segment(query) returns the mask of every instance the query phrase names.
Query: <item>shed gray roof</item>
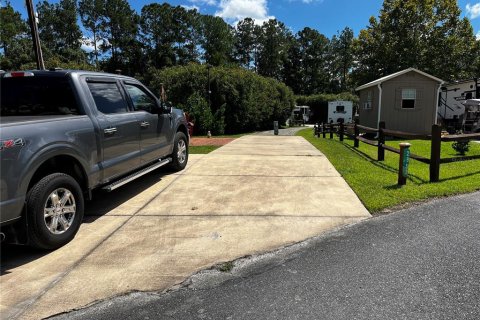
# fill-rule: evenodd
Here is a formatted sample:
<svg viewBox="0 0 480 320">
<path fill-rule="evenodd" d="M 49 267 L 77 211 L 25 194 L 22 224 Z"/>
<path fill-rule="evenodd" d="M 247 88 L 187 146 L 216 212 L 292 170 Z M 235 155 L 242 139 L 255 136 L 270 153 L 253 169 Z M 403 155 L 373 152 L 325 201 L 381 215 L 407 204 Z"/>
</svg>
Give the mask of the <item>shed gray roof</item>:
<svg viewBox="0 0 480 320">
<path fill-rule="evenodd" d="M 358 87 L 355 90 L 357 91 L 377 85 L 394 78 L 412 71 L 420 74 L 431 79 L 436 81 L 440 83 L 444 83 L 444 81 L 440 79 L 426 73 L 414 68 L 410 68 L 403 70 L 384 77 L 383 77 L 371 82 Z"/>
</svg>

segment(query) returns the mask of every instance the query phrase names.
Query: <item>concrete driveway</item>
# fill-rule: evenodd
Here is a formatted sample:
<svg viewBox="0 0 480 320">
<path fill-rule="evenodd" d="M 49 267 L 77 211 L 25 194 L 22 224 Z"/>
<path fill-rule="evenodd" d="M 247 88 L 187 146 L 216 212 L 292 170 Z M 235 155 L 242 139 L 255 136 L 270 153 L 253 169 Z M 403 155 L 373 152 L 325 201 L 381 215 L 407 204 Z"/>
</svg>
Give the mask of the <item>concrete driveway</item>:
<svg viewBox="0 0 480 320">
<path fill-rule="evenodd" d="M 6 319 L 37 319 L 84 306 L 99 300 L 134 291 L 162 291 L 179 284 L 195 272 L 219 263 L 271 250 L 309 238 L 336 227 L 356 222 L 369 217 L 369 213 L 339 174 L 322 154 L 301 137 L 275 136 L 244 136 L 207 155 L 192 155 L 188 167 L 182 172 L 174 174 L 159 170 L 111 193 L 96 193 L 96 199 L 87 205 L 85 220 L 76 238 L 69 244 L 53 252 L 37 252 L 24 247 L 10 246 L 2 248 L 1 275 L 1 316 Z"/>
</svg>

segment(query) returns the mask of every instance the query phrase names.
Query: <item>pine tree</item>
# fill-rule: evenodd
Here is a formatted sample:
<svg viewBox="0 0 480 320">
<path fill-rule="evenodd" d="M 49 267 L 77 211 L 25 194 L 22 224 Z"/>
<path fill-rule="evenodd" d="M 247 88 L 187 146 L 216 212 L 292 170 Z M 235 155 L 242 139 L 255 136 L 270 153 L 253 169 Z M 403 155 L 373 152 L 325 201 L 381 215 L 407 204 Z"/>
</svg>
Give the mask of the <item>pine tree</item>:
<svg viewBox="0 0 480 320">
<path fill-rule="evenodd" d="M 256 40 L 255 24 L 253 19 L 249 18 L 245 18 L 237 23 L 235 30 L 234 42 L 235 52 L 235 57 L 241 66 L 247 69 L 250 69 L 254 67 L 256 45 L 257 39 Z"/>
<path fill-rule="evenodd" d="M 233 45 L 233 29 L 221 18 L 208 15 L 204 15 L 200 17 L 201 43 L 204 53 L 204 59 L 206 63 L 215 66 L 226 65 L 232 61 Z"/>
<path fill-rule="evenodd" d="M 138 16 L 126 0 L 106 0 L 105 7 L 105 13 L 102 17 L 102 29 L 107 42 L 100 47 L 105 51 L 110 51 L 111 57 L 106 66 L 109 71 L 113 71 L 117 69 L 122 69 L 129 61 L 133 62 L 133 59 L 128 59 L 128 54 L 133 52 L 138 44 L 136 37 L 138 32 Z"/>
<path fill-rule="evenodd" d="M 19 69 L 22 64 L 27 63 L 32 59 L 32 46 L 28 31 L 26 22 L 21 18 L 21 14 L 12 7 L 9 1 L 5 1 L 4 5 L 0 6 L 0 49 L 0 69 L 9 70 Z"/>
<path fill-rule="evenodd" d="M 86 62 L 86 55 L 81 49 L 81 45 L 82 33 L 77 23 L 77 6 L 75 0 L 62 0 L 58 3 L 51 4 L 45 1 L 37 5 L 37 9 L 39 18 L 39 35 L 41 40 L 42 48 L 47 65 L 52 64 L 68 64 L 72 62 L 81 65 Z M 60 65 L 50 65 L 50 67 L 56 67 Z"/>
<path fill-rule="evenodd" d="M 264 22 L 261 28 L 261 32 L 258 38 L 258 43 L 259 47 L 258 54 L 258 73 L 265 76 L 274 78 L 280 81 L 283 81 L 284 69 L 285 62 L 287 61 L 290 42 L 289 40 L 292 36 L 291 31 L 281 22 L 275 19 L 271 19 L 265 22 Z"/>
<path fill-rule="evenodd" d="M 93 53 L 95 57 L 95 64 L 96 68 L 100 67 L 98 59 L 99 55 L 97 44 L 100 39 L 100 35 L 102 30 L 102 18 L 104 14 L 105 10 L 105 0 L 80 0 L 78 4 L 79 6 L 79 12 L 83 26 L 92 33 L 92 39 L 90 44 L 93 44 L 94 49 Z"/>
<path fill-rule="evenodd" d="M 479 53 L 471 25 L 467 19 L 460 19 L 460 10 L 456 0 L 431 0 L 427 1 L 405 0 L 385 0 L 378 19 L 372 17 L 368 28 L 361 31 L 356 46 L 356 54 L 359 64 L 355 71 L 357 79 L 363 82 L 410 67 L 415 67 L 445 80 L 450 80 L 475 76 L 475 60 Z"/>
</svg>

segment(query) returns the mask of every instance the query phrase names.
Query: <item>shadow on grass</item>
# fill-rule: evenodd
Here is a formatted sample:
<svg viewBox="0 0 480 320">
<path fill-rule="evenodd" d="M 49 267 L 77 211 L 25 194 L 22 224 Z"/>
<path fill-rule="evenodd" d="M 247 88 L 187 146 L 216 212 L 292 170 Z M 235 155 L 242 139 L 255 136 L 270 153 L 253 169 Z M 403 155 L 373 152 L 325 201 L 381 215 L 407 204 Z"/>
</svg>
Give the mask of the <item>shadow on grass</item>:
<svg viewBox="0 0 480 320">
<path fill-rule="evenodd" d="M 396 174 L 398 173 L 398 169 L 387 165 L 379 161 L 367 154 L 356 148 L 345 143 L 339 141 L 335 141 L 340 143 L 365 160 L 378 167 L 385 170 Z M 453 176 L 446 178 L 440 179 L 439 182 L 449 181 L 453 181 L 464 178 L 480 174 L 480 170 L 474 172 Z M 409 175 L 407 180 L 417 184 L 424 184 L 433 183 L 428 180 L 422 178 L 415 175 L 409 174 Z M 441 166 L 440 169 L 441 171 Z"/>
<path fill-rule="evenodd" d="M 349 145 L 348 144 L 338 141 L 336 142 L 340 143 L 347 148 L 365 160 L 370 162 L 373 165 L 377 167 L 395 174 L 399 173 L 398 172 L 398 168 L 394 168 L 388 165 L 373 158 L 369 155 L 356 148 Z M 407 180 L 411 181 L 413 183 L 418 184 L 422 184 L 429 183 L 429 181 L 415 175 L 409 174 Z"/>
<path fill-rule="evenodd" d="M 459 176 L 455 176 L 447 178 L 439 179 L 439 182 L 450 181 L 458 180 L 459 179 L 468 177 L 478 175 L 480 175 L 480 169 L 479 171 L 473 172 Z"/>
<path fill-rule="evenodd" d="M 395 185 L 391 185 L 383 187 L 383 189 L 390 190 L 398 190 L 402 188 L 402 187 L 404 187 L 397 184 L 393 184 Z"/>
</svg>

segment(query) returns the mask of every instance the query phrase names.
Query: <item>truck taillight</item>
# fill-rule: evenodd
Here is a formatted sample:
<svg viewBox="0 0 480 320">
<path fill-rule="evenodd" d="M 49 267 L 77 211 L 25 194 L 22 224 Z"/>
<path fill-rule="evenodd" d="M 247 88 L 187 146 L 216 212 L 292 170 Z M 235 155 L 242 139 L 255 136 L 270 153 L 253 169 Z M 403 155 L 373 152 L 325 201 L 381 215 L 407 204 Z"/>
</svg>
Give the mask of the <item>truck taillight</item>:
<svg viewBox="0 0 480 320">
<path fill-rule="evenodd" d="M 17 77 L 32 77 L 35 75 L 31 72 L 7 72 L 6 74 L 5 72 L 4 78 Z"/>
</svg>

